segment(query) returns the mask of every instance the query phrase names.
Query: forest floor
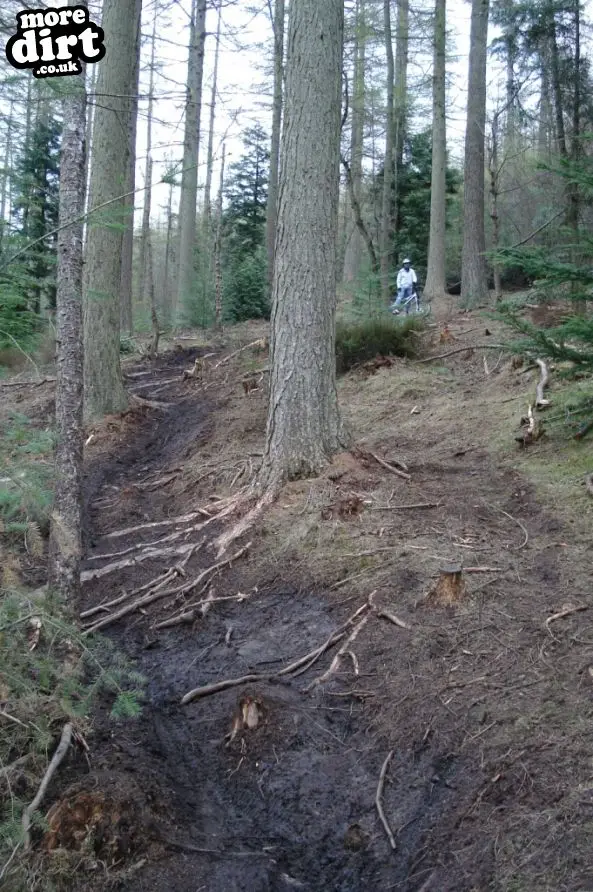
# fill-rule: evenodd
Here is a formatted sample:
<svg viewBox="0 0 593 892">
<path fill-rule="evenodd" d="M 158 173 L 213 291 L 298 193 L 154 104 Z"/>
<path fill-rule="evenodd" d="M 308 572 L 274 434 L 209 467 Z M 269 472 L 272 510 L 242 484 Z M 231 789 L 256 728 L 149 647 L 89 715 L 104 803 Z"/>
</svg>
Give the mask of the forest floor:
<svg viewBox="0 0 593 892">
<path fill-rule="evenodd" d="M 143 892 L 375 892 L 591 892 L 593 888 L 593 702 L 593 603 L 591 590 L 593 501 L 581 481 L 593 465 L 590 443 L 573 441 L 566 423 L 575 390 L 551 381 L 545 437 L 523 450 L 515 440 L 538 378 L 495 349 L 477 348 L 498 340 L 498 326 L 477 313 L 462 313 L 442 306 L 424 348 L 426 357 L 465 348 L 440 360 L 364 366 L 340 378 L 339 396 L 356 448 L 339 456 L 320 478 L 288 484 L 275 504 L 223 558 L 247 548 L 229 565 L 216 567 L 215 537 L 233 521 L 215 517 L 224 499 L 248 484 L 257 470 L 265 436 L 265 390 L 245 392 L 240 381 L 267 362 L 257 349 L 233 352 L 266 332 L 255 324 L 236 329 L 223 345 L 183 344 L 156 360 L 126 361 L 127 383 L 136 395 L 164 405 L 140 407 L 95 427 L 86 450 L 86 563 L 82 612 L 121 597 L 121 603 L 84 619 L 101 620 L 143 597 L 137 608 L 102 629 L 147 677 L 146 700 L 140 719 L 114 725 L 101 710 L 95 719 L 88 754 L 72 752 L 49 789 L 48 800 L 64 803 L 53 844 L 81 848 L 71 889 Z M 357 631 L 332 674 L 321 680 L 347 636 L 329 647 L 301 674 L 276 675 L 284 666 L 314 651 L 366 604 L 345 632 Z M 444 605 L 433 591 L 443 565 L 462 565 L 465 585 Z M 181 705 L 181 698 L 195 687 L 252 674 L 267 676 Z M 201 385 L 181 375 L 206 353 L 208 371 Z M 407 469 L 408 480 L 376 461 L 373 455 Z M 393 835 L 393 848 L 376 809 L 377 796 Z"/>
</svg>

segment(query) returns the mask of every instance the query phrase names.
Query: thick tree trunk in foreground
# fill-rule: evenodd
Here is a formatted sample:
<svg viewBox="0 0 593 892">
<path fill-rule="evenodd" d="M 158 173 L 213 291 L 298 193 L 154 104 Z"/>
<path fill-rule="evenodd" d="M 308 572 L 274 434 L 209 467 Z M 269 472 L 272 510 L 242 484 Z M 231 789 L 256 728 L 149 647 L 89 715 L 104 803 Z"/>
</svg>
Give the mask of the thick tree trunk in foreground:
<svg viewBox="0 0 593 892">
<path fill-rule="evenodd" d="M 487 275 L 485 256 L 485 227 L 484 223 L 485 201 L 485 147 L 487 39 L 489 8 L 489 0 L 472 0 L 467 117 L 465 147 L 463 237 L 461 299 L 463 305 L 470 306 L 481 302 L 488 296 Z"/>
<path fill-rule="evenodd" d="M 60 166 L 58 253 L 57 260 L 56 332 L 57 352 L 56 385 L 56 412 L 57 444 L 55 462 L 56 480 L 54 502 L 51 516 L 48 578 L 50 587 L 72 604 L 78 595 L 80 582 L 83 436 L 82 412 L 83 408 L 82 273 L 83 267 L 83 225 L 79 218 L 83 215 L 86 185 L 85 148 L 86 110 L 85 70 L 78 76 L 68 79 L 68 97 L 64 99 L 64 114 Z M 73 0 L 79 5 L 86 0 Z"/>
<path fill-rule="evenodd" d="M 444 296 L 446 288 L 446 103 L 446 0 L 436 0 L 435 7 L 434 38 L 433 103 L 432 156 L 430 228 L 426 282 L 424 291 L 427 298 L 431 300 Z"/>
<path fill-rule="evenodd" d="M 106 45 L 109 49 L 109 62 L 100 66 L 96 93 L 109 96 L 109 106 L 96 105 L 93 133 L 93 155 L 91 163 L 90 210 L 84 289 L 84 336 L 85 340 L 84 373 L 85 415 L 88 418 L 126 410 L 128 402 L 122 379 L 120 360 L 120 294 L 123 235 L 121 226 L 125 213 L 122 185 L 126 182 L 130 146 L 128 121 L 130 113 L 129 97 L 133 90 L 135 55 L 141 8 L 140 0 L 106 0 L 103 15 L 103 25 Z M 110 201 L 110 205 L 93 214 L 92 209 Z"/>
<path fill-rule="evenodd" d="M 279 198 L 271 328 L 271 376 L 266 445 L 259 484 L 272 489 L 287 479 L 316 474 L 345 441 L 338 408 L 336 386 L 335 331 L 341 82 L 344 13 L 342 0 L 291 0 L 288 41 L 286 87 L 281 153 Z"/>
<path fill-rule="evenodd" d="M 177 310 L 191 300 L 194 284 L 194 258 L 196 243 L 197 190 L 203 70 L 205 39 L 206 0 L 195 0 L 190 32 L 190 42 L 188 60 L 188 73 L 184 145 L 179 217 L 179 262 L 177 288 Z"/>
<path fill-rule="evenodd" d="M 284 44 L 285 10 L 285 0 L 276 0 L 274 10 L 274 77 L 272 126 L 266 219 L 267 269 L 268 280 L 271 292 L 273 285 L 273 277 L 278 205 L 278 182 L 283 90 L 283 66 Z"/>
</svg>

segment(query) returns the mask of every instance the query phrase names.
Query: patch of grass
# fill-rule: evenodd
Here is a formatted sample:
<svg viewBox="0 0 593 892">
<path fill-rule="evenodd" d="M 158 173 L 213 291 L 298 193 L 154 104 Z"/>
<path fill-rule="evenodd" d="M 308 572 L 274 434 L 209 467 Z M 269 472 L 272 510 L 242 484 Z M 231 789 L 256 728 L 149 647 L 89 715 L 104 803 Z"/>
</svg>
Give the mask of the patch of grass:
<svg viewBox="0 0 593 892">
<path fill-rule="evenodd" d="M 49 512 L 53 496 L 53 454 L 55 439 L 53 430 L 35 428 L 28 416 L 13 411 L 8 417 L 7 424 L 0 442 L 0 532 L 15 534 L 26 530 L 28 524 L 35 523 L 45 535 L 49 524 Z"/>
<path fill-rule="evenodd" d="M 425 328 L 425 321 L 419 316 L 408 316 L 400 319 L 387 315 L 383 317 L 354 322 L 339 321 L 336 330 L 336 360 L 338 373 L 342 374 L 363 362 L 381 356 L 415 357 L 418 353 L 418 336 Z"/>
<path fill-rule="evenodd" d="M 22 841 L 21 814 L 35 794 L 65 723 L 71 721 L 81 736 L 90 733 L 90 712 L 99 699 L 109 703 L 111 717 L 114 721 L 136 717 L 141 709 L 145 680 L 106 638 L 84 639 L 63 605 L 44 593 L 25 594 L 15 590 L 0 591 L 0 799 L 3 803 L 0 819 L 0 873 L 13 889 L 31 887 L 17 884 L 27 875 L 28 863 L 16 857 L 7 870 L 6 865 L 11 854 Z"/>
</svg>

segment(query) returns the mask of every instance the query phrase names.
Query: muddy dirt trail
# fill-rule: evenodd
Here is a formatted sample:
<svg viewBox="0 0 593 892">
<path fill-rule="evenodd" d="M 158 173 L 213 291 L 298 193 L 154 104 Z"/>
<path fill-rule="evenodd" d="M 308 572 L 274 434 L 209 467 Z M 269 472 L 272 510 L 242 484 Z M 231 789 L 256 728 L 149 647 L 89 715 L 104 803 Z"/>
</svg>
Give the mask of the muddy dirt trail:
<svg viewBox="0 0 593 892">
<path fill-rule="evenodd" d="M 92 739 L 90 768 L 80 759 L 67 800 L 98 795 L 103 811 L 93 833 L 94 870 L 78 873 L 73 889 L 196 892 L 362 892 L 384 890 L 448 892 L 593 889 L 591 857 L 593 801 L 590 682 L 593 648 L 586 611 L 573 611 L 545 627 L 545 619 L 569 606 L 588 606 L 590 547 L 538 501 L 531 486 L 514 470 L 497 462 L 453 410 L 446 424 L 426 416 L 424 434 L 415 442 L 393 412 L 392 447 L 406 459 L 414 490 L 398 491 L 394 504 L 423 503 L 432 507 L 370 513 L 405 482 L 371 460 L 346 455 L 323 481 L 324 504 L 320 512 L 308 485 L 288 491 L 271 517 L 230 549 L 230 554 L 252 541 L 249 551 L 231 565 L 204 573 L 217 561 L 210 544 L 223 525 L 214 516 L 216 478 L 206 476 L 218 451 L 215 428 L 236 437 L 236 398 L 181 382 L 181 373 L 203 349 L 163 355 L 154 368 L 141 362 L 127 369 L 136 394 L 161 401 L 166 407 L 140 409 L 107 425 L 96 441 L 87 470 L 87 554 L 83 612 L 118 598 L 123 606 L 149 592 L 161 594 L 104 629 L 147 679 L 147 700 L 139 720 L 115 725 L 99 714 Z M 272 676 L 288 663 L 315 650 L 367 600 L 360 586 L 347 580 L 366 573 L 377 607 L 397 616 L 400 626 L 372 612 L 329 679 L 306 690 L 331 664 L 336 644 L 302 673 L 252 682 L 181 706 L 181 697 L 197 686 L 255 673 Z M 304 514 L 315 515 L 316 530 L 332 527 L 332 542 L 343 536 L 350 561 L 338 579 L 320 581 L 289 549 L 266 561 Z M 467 589 L 460 601 L 444 606 L 426 597 L 442 557 L 465 557 Z M 462 362 L 451 364 L 459 392 L 478 400 L 480 387 Z M 375 805 L 381 770 L 391 752 L 380 797 L 393 838 L 392 847 Z M 227 473 L 235 488 L 247 480 L 240 467 Z M 168 627 L 162 624 L 192 609 L 187 621 Z M 261 406 L 254 435 L 262 437 Z M 400 418 L 411 415 L 404 398 Z"/>
</svg>

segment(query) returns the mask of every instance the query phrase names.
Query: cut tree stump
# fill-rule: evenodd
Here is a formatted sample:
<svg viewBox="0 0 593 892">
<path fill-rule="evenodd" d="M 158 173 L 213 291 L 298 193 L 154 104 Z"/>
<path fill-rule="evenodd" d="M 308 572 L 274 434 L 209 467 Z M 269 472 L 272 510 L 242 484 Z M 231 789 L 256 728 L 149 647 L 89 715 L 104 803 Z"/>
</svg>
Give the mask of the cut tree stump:
<svg viewBox="0 0 593 892">
<path fill-rule="evenodd" d="M 461 565 L 451 565 L 443 566 L 440 571 L 440 576 L 432 590 L 429 593 L 427 600 L 431 603 L 440 606 L 448 606 L 459 602 L 464 599 L 466 592 L 466 587 Z"/>
</svg>

